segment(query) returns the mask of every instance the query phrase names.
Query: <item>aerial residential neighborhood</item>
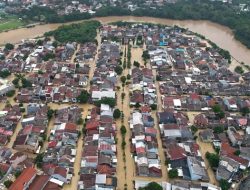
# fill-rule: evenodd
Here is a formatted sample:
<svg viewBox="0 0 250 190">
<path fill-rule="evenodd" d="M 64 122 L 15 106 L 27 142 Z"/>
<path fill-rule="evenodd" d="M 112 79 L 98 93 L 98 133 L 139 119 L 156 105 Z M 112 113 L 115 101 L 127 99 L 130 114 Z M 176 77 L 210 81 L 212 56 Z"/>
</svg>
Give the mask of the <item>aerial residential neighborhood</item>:
<svg viewBox="0 0 250 190">
<path fill-rule="evenodd" d="M 151 190 L 232 190 L 236 189 L 245 190 L 249 189 L 250 179 L 249 175 L 250 159 L 250 84 L 250 73 L 246 64 L 238 62 L 225 50 L 203 36 L 181 27 L 147 23 L 127 22 L 120 21 L 106 24 L 91 20 L 61 27 L 36 38 L 23 39 L 17 44 L 6 43 L 0 50 L 0 189 L 21 190 Z M 91 5 L 85 6 L 77 1 L 73 1 L 58 14 L 72 13 L 76 10 L 95 14 Z M 30 1 L 23 1 L 23 5 L 31 5 Z M 166 1 L 151 1 L 158 5 Z M 103 4 L 95 2 L 95 9 Z M 125 3 L 132 9 L 135 8 L 129 3 Z"/>
</svg>

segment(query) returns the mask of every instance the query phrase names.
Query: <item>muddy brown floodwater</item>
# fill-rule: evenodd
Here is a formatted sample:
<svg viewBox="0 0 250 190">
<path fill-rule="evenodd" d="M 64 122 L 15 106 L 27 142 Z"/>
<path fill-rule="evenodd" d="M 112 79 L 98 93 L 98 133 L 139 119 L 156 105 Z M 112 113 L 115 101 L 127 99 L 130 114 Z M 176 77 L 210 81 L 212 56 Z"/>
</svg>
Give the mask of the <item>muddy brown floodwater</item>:
<svg viewBox="0 0 250 190">
<path fill-rule="evenodd" d="M 94 20 L 97 20 L 103 23 L 108 23 L 123 20 L 121 21 L 138 22 L 147 22 L 163 24 L 169 25 L 174 26 L 172 25 L 177 25 L 181 27 L 190 29 L 191 31 L 196 32 L 203 35 L 215 43 L 222 48 L 228 50 L 234 58 L 241 62 L 242 61 L 246 63 L 246 64 L 250 64 L 250 49 L 248 49 L 242 44 L 234 38 L 232 31 L 227 27 L 207 21 L 202 21 L 186 20 L 182 21 L 178 20 L 165 19 L 146 17 L 121 16 L 116 17 L 111 16 L 109 17 L 102 17 L 94 18 Z M 4 44 L 8 42 L 13 43 L 19 43 L 22 39 L 33 38 L 38 36 L 42 36 L 44 33 L 55 29 L 62 25 L 62 22 L 57 24 L 50 24 L 38 25 L 32 28 L 23 28 L 1 33 L 0 36 L 0 44 Z M 80 20 L 76 22 L 81 22 Z M 65 24 L 70 24 L 71 22 Z"/>
</svg>

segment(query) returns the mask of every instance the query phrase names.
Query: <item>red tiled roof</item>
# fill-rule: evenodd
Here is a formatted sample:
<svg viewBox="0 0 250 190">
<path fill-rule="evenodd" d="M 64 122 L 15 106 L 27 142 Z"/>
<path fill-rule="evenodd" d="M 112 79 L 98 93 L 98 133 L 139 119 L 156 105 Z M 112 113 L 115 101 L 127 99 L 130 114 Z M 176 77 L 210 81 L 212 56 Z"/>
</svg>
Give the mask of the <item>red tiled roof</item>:
<svg viewBox="0 0 250 190">
<path fill-rule="evenodd" d="M 145 148 L 143 147 L 138 147 L 137 149 L 136 147 L 136 152 L 137 154 L 141 153 L 145 153 Z"/>
<path fill-rule="evenodd" d="M 99 121 L 95 120 L 89 120 L 86 124 L 86 129 L 89 130 L 96 130 L 100 124 Z"/>
<path fill-rule="evenodd" d="M 54 171 L 54 174 L 62 175 L 61 176 L 66 178 L 67 174 L 67 170 L 65 168 L 61 167 L 56 167 Z"/>
<path fill-rule="evenodd" d="M 0 171 L 6 173 L 10 167 L 10 165 L 5 163 L 0 163 Z"/>
<path fill-rule="evenodd" d="M 186 158 L 185 150 L 181 147 L 177 145 L 173 144 L 174 145 L 170 145 L 167 151 L 170 158 L 170 160 L 176 160 Z"/>
<path fill-rule="evenodd" d="M 239 163 L 247 167 L 248 167 L 249 163 L 249 161 L 245 159 L 240 157 L 233 154 L 227 154 L 227 156 Z"/>
<path fill-rule="evenodd" d="M 65 131 L 70 132 L 76 132 L 77 126 L 76 124 L 72 123 L 67 123 L 66 122 Z"/>
<path fill-rule="evenodd" d="M 149 106 L 145 105 L 143 106 L 141 106 L 141 112 L 144 113 L 148 113 L 152 110 L 151 109 Z"/>
<path fill-rule="evenodd" d="M 20 176 L 18 177 L 10 187 L 9 190 L 23 190 L 24 188 L 25 184 L 29 183 L 33 180 L 36 175 L 36 170 L 34 168 L 30 167 L 25 169 L 24 169 Z"/>
<path fill-rule="evenodd" d="M 48 148 L 52 148 L 56 147 L 57 143 L 56 141 L 50 141 L 48 145 Z"/>
<path fill-rule="evenodd" d="M 191 99 L 194 100 L 199 100 L 200 99 L 198 94 L 194 93 L 193 92 L 190 96 Z"/>
<path fill-rule="evenodd" d="M 158 131 L 154 128 L 152 127 L 145 127 L 145 133 L 152 134 L 156 134 L 157 132 Z"/>
<path fill-rule="evenodd" d="M 97 168 L 97 172 L 100 174 L 105 174 L 112 175 L 112 174 L 114 170 L 109 166 L 105 164 L 106 165 L 98 165 Z"/>
<path fill-rule="evenodd" d="M 47 183 L 50 177 L 51 176 L 46 175 L 42 175 L 40 176 L 36 176 L 36 177 L 32 183 L 29 187 L 29 190 L 39 190 L 43 188 Z"/>
</svg>

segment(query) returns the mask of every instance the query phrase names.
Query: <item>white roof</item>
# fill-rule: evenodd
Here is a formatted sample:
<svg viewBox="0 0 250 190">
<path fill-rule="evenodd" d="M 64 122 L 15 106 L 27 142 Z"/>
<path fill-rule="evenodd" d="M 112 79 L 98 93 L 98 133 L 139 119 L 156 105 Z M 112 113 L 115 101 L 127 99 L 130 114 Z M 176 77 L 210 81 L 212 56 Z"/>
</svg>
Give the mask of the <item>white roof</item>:
<svg viewBox="0 0 250 190">
<path fill-rule="evenodd" d="M 133 125 L 139 124 L 143 124 L 142 119 L 142 114 L 138 112 L 134 112 L 132 117 L 133 119 L 132 118 Z"/>
<path fill-rule="evenodd" d="M 101 104 L 101 111 L 109 111 L 110 110 L 110 106 L 106 104 Z"/>
<path fill-rule="evenodd" d="M 7 115 L 8 111 L 0 111 L 0 116 Z"/>
<path fill-rule="evenodd" d="M 98 184 L 106 184 L 106 174 L 97 174 L 96 177 L 95 183 Z"/>
<path fill-rule="evenodd" d="M 167 137 L 181 137 L 181 131 L 179 129 L 175 129 L 173 130 L 164 130 L 164 136 Z"/>
<path fill-rule="evenodd" d="M 250 134 L 250 127 L 247 127 L 246 129 L 246 133 L 249 134 Z"/>
<path fill-rule="evenodd" d="M 135 136 L 134 140 L 135 138 L 135 141 L 140 141 L 145 139 L 145 135 L 141 135 L 139 136 Z"/>
<path fill-rule="evenodd" d="M 185 81 L 187 84 L 191 84 L 192 80 L 191 77 L 185 77 Z"/>
<path fill-rule="evenodd" d="M 181 102 L 180 99 L 173 99 L 174 106 L 179 106 L 177 107 L 181 106 Z"/>
<path fill-rule="evenodd" d="M 115 98 L 115 91 L 92 91 L 92 98 L 95 99 L 99 99 L 99 100 L 106 97 L 107 98 Z"/>
<path fill-rule="evenodd" d="M 147 164 L 148 164 L 148 159 L 145 157 L 139 157 L 141 158 L 137 158 L 137 161 L 138 165 Z"/>
<path fill-rule="evenodd" d="M 74 155 L 75 157 L 76 153 L 76 149 L 71 149 L 71 155 Z"/>
<path fill-rule="evenodd" d="M 93 140 L 98 140 L 99 138 L 99 134 L 94 134 L 93 136 Z"/>
<path fill-rule="evenodd" d="M 60 125 L 56 125 L 55 128 L 57 130 L 64 130 L 66 125 L 66 123 L 61 123 Z"/>
<path fill-rule="evenodd" d="M 140 141 L 141 142 L 136 142 L 135 146 L 137 147 L 135 148 L 144 147 L 145 147 L 145 143 L 144 143 Z"/>
<path fill-rule="evenodd" d="M 36 118 L 35 117 L 31 117 L 29 118 L 25 118 L 21 121 L 23 122 L 27 122 L 32 121 Z"/>
<path fill-rule="evenodd" d="M 195 68 L 194 66 L 193 71 L 197 72 L 200 72 L 200 69 L 196 67 Z"/>
<path fill-rule="evenodd" d="M 54 178 L 51 178 L 49 181 L 56 184 L 60 186 L 63 186 L 64 182 L 61 181 Z"/>
</svg>

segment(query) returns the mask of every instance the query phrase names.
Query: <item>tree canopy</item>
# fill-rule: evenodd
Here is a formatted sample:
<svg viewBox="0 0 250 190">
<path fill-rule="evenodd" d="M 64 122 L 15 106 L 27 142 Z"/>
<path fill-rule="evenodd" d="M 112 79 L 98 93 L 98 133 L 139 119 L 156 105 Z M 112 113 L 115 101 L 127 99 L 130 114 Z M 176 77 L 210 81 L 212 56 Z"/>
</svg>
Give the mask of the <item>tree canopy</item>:
<svg viewBox="0 0 250 190">
<path fill-rule="evenodd" d="M 113 113 L 113 117 L 116 119 L 120 118 L 121 116 L 121 111 L 119 109 L 115 109 Z"/>
<path fill-rule="evenodd" d="M 221 179 L 219 182 L 219 184 L 222 190 L 228 190 L 231 186 L 229 182 L 227 180 Z"/>
<path fill-rule="evenodd" d="M 14 49 L 14 45 L 9 43 L 8 42 L 5 46 L 6 51 L 7 50 L 11 50 Z"/>
<path fill-rule="evenodd" d="M 82 104 L 84 104 L 88 102 L 90 95 L 89 94 L 86 90 L 82 90 L 84 91 L 81 91 L 80 95 L 77 97 L 77 101 Z"/>
<path fill-rule="evenodd" d="M 220 161 L 219 155 L 217 154 L 206 152 L 206 158 L 207 158 L 209 163 L 212 168 L 217 168 L 219 164 L 219 159 Z"/>
<path fill-rule="evenodd" d="M 90 42 L 94 42 L 96 41 L 95 38 L 97 34 L 97 28 L 100 26 L 100 22 L 96 21 L 88 21 L 80 23 L 68 25 L 64 25 L 53 31 L 45 33 L 45 36 L 54 36 L 55 39 L 60 42 L 77 42 L 81 43 Z"/>
<path fill-rule="evenodd" d="M 155 182 L 150 182 L 146 187 L 140 188 L 138 189 L 141 190 L 163 190 L 162 186 Z"/>
</svg>

